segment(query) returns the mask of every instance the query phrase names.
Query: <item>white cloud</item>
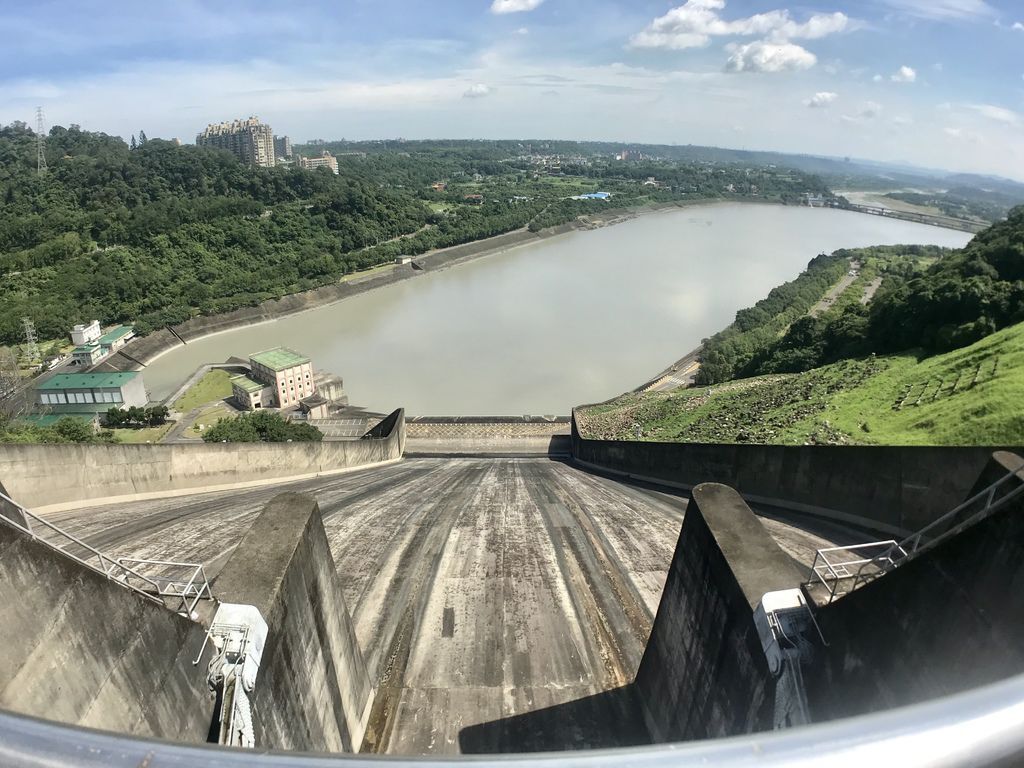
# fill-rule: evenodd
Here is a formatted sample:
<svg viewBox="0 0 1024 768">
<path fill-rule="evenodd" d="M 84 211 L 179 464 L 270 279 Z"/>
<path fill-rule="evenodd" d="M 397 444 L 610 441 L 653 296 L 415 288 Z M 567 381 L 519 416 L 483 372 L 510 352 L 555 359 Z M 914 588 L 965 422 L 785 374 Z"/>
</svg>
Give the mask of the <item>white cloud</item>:
<svg viewBox="0 0 1024 768">
<path fill-rule="evenodd" d="M 503 14 L 532 11 L 542 4 L 545 0 L 493 0 L 490 10 L 495 14 Z"/>
<path fill-rule="evenodd" d="M 515 34 L 520 35 L 528 35 L 530 30 L 526 27 L 519 27 L 515 32 Z"/>
<path fill-rule="evenodd" d="M 475 83 L 468 88 L 463 94 L 463 98 L 481 98 L 491 94 L 491 88 L 487 85 L 483 83 Z"/>
<path fill-rule="evenodd" d="M 834 92 L 819 92 L 803 102 L 807 107 L 814 108 L 824 108 L 835 102 L 838 98 L 838 94 Z"/>
<path fill-rule="evenodd" d="M 1024 31 L 1024 23 L 1020 22 L 1015 22 L 1012 26 L 1012 30 Z"/>
<path fill-rule="evenodd" d="M 986 118 L 999 122 L 1012 125 L 1018 124 L 1021 120 L 1021 116 L 1017 113 L 1011 110 L 998 106 L 986 104 L 973 104 L 967 106 L 972 110 Z"/>
<path fill-rule="evenodd" d="M 882 0 L 886 5 L 898 11 L 921 18 L 943 20 L 960 20 L 993 17 L 997 15 L 995 9 L 985 0 Z"/>
<path fill-rule="evenodd" d="M 791 43 L 774 43 L 763 41 L 757 41 L 743 45 L 730 44 L 727 48 L 731 55 L 726 63 L 726 71 L 737 72 L 754 72 L 775 73 L 787 71 L 796 71 L 809 69 L 815 65 L 817 58 L 814 54 L 798 45 Z"/>
<path fill-rule="evenodd" d="M 877 83 L 882 82 L 884 78 L 881 74 L 877 74 L 872 77 L 873 82 Z"/>
<path fill-rule="evenodd" d="M 726 7 L 726 0 L 688 0 L 685 4 L 672 9 L 662 16 L 655 19 L 642 31 L 632 36 L 630 43 L 633 47 L 678 49 L 706 47 L 714 36 L 763 36 L 778 44 L 791 39 L 819 39 L 845 30 L 851 26 L 850 19 L 842 12 L 814 14 L 802 23 L 794 21 L 786 8 L 732 20 L 723 19 L 718 12 Z"/>
<path fill-rule="evenodd" d="M 915 70 L 909 66 L 903 65 L 890 78 L 893 82 L 902 83 L 914 83 L 917 78 L 917 74 Z"/>
</svg>

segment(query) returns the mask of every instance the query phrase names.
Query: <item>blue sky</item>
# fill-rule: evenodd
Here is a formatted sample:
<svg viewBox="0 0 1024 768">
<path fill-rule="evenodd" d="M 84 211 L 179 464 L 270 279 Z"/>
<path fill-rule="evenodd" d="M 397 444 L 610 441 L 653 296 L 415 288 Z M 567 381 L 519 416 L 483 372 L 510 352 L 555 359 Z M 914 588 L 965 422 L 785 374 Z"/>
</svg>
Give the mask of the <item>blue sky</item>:
<svg viewBox="0 0 1024 768">
<path fill-rule="evenodd" d="M 208 122 L 255 114 L 292 138 L 554 138 L 701 144 L 861 157 L 1024 178 L 1024 4 L 1019 0 L 524 0 L 295 0 L 284 2 L 169 0 L 161 3 L 84 0 L 73 2 L 0 0 L 0 123 L 33 119 L 35 105 L 43 105 L 49 123 L 73 124 L 126 137 L 135 131 L 190 141 Z"/>
</svg>

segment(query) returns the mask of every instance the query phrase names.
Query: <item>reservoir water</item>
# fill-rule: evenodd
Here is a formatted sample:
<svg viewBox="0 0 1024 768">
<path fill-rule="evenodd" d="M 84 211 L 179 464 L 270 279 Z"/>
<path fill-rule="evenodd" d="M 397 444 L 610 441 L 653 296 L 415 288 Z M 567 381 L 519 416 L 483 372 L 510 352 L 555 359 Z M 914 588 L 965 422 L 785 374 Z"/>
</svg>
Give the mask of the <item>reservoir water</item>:
<svg viewBox="0 0 1024 768">
<path fill-rule="evenodd" d="M 572 233 L 394 284 L 301 314 L 201 339 L 162 355 L 143 371 L 151 399 L 165 398 L 200 365 L 284 344 L 311 356 L 315 367 L 342 375 L 352 404 L 382 412 L 404 405 L 409 415 L 567 415 L 573 405 L 604 400 L 638 386 L 732 321 L 736 311 L 763 298 L 772 287 L 796 277 L 814 255 L 844 247 L 908 243 L 963 247 L 970 234 L 875 216 L 834 210 L 743 204 L 717 204 L 648 215 L 605 229 Z"/>
</svg>

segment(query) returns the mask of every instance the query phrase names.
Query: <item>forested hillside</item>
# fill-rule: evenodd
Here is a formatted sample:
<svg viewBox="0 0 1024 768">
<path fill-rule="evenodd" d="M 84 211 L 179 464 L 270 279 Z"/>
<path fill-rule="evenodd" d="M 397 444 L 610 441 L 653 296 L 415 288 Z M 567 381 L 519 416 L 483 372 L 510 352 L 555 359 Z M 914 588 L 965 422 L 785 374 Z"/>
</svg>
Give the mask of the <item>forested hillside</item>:
<svg viewBox="0 0 1024 768">
<path fill-rule="evenodd" d="M 364 266 L 359 249 L 422 227 L 431 213 L 421 202 L 357 179 L 301 170 L 247 168 L 226 153 L 152 140 L 131 151 L 121 139 L 72 129 L 54 128 L 46 144 L 50 171 L 42 179 L 35 174 L 35 136 L 21 125 L 0 129 L 0 342 L 17 340 L 22 315 L 32 317 L 42 338 L 66 335 L 68 323 L 96 317 L 106 322 L 137 321 L 141 330 L 188 318 L 193 308 L 206 312 L 222 311 L 315 284 L 317 278 Z"/>
<path fill-rule="evenodd" d="M 814 177 L 780 168 L 722 168 L 649 157 L 617 164 L 609 158 L 575 156 L 562 168 L 526 151 L 519 142 L 423 142 L 413 145 L 373 143 L 370 152 L 340 156 L 340 174 L 287 167 L 247 168 L 225 152 L 141 137 L 136 149 L 114 136 L 55 126 L 45 140 L 49 172 L 41 178 L 36 172 L 36 136 L 23 122 L 0 128 L 0 344 L 21 342 L 21 317 L 31 317 L 41 338 L 64 338 L 70 325 L 83 320 L 135 323 L 140 334 L 202 314 L 218 313 L 332 282 L 347 274 L 393 260 L 395 256 L 460 244 L 528 226 L 534 229 L 568 222 L 580 215 L 621 207 L 676 201 L 755 196 L 759 199 L 796 202 L 806 193 L 827 194 L 828 190 Z M 614 202 L 571 200 L 572 196 L 599 190 L 611 191 Z M 644 184 L 654 174 L 658 184 Z"/>
<path fill-rule="evenodd" d="M 799 280 L 773 290 L 771 295 L 753 308 L 739 312 L 733 325 L 706 341 L 698 383 L 716 383 L 739 377 L 770 373 L 799 372 L 844 359 L 916 349 L 928 355 L 969 345 L 1008 325 L 1024 321 L 1024 206 L 1011 210 L 1008 219 L 978 234 L 965 248 L 943 253 L 942 249 L 914 246 L 884 247 L 843 251 L 816 260 Z M 832 311 L 815 316 L 806 313 L 824 279 L 837 279 L 851 259 L 877 259 L 881 285 L 870 303 L 846 302 Z M 792 286 L 806 284 L 808 295 L 799 296 Z M 823 267 L 833 262 L 831 273 Z"/>
</svg>

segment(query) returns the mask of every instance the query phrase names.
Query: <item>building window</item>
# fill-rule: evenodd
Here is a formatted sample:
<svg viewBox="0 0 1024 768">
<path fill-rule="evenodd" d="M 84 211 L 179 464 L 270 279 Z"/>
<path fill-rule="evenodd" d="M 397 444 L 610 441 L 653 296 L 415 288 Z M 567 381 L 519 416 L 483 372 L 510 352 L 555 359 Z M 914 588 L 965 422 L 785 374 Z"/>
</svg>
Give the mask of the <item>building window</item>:
<svg viewBox="0 0 1024 768">
<path fill-rule="evenodd" d="M 113 393 L 113 402 L 118 403 L 124 402 L 123 401 L 122 395 L 120 391 L 118 391 Z"/>
</svg>

